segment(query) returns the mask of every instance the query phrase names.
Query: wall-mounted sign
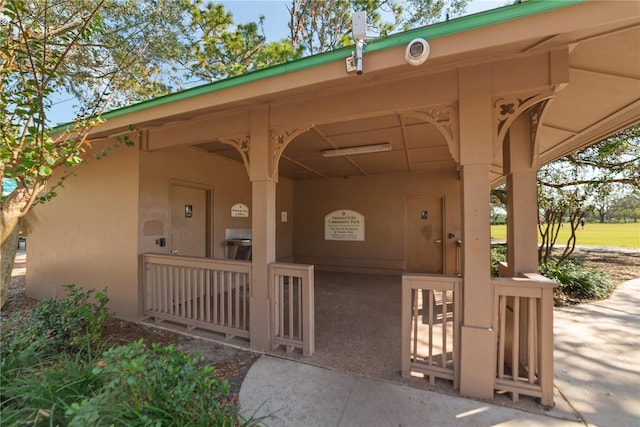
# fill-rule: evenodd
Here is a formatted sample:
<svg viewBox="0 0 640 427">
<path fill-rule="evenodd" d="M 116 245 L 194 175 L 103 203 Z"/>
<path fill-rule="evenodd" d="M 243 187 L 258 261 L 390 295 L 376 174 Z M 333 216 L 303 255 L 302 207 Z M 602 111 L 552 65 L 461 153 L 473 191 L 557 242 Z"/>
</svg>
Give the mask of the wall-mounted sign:
<svg viewBox="0 0 640 427">
<path fill-rule="evenodd" d="M 338 210 L 331 212 L 324 217 L 324 236 L 325 240 L 354 241 L 365 241 L 365 219 L 363 215 L 356 211 L 346 210 Z"/>
<path fill-rule="evenodd" d="M 249 217 L 249 209 L 246 205 L 241 203 L 237 203 L 232 206 L 231 211 L 231 217 Z"/>
</svg>

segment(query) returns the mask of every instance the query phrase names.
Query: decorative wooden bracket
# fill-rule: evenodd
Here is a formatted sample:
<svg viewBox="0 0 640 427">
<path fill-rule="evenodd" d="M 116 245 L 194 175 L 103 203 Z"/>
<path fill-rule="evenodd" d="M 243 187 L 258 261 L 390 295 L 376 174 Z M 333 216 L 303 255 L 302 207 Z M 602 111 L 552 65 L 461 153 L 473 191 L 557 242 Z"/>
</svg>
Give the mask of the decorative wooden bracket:
<svg viewBox="0 0 640 427">
<path fill-rule="evenodd" d="M 272 155 L 270 160 L 269 171 L 270 177 L 273 179 L 277 179 L 278 175 L 278 168 L 280 157 L 289 143 L 298 136 L 307 131 L 314 125 L 309 123 L 299 127 L 283 129 L 272 129 L 270 132 L 270 147 Z"/>
<path fill-rule="evenodd" d="M 405 116 L 412 117 L 423 120 L 431 124 L 439 130 L 446 140 L 450 153 L 455 161 L 458 163 L 460 162 L 460 147 L 459 124 L 459 113 L 456 105 L 446 104 L 422 109 L 402 112 Z"/>
<path fill-rule="evenodd" d="M 550 89 L 539 93 L 533 94 L 527 94 L 513 95 L 495 98 L 493 108 L 493 115 L 495 124 L 494 129 L 494 152 L 498 152 L 496 149 L 503 143 L 505 136 L 514 120 L 523 112 L 536 105 L 542 103 L 542 107 L 536 115 L 536 121 L 535 126 L 532 126 L 532 142 L 534 141 L 539 123 L 540 114 L 547 102 L 546 101 L 554 96 L 555 92 Z"/>
<path fill-rule="evenodd" d="M 246 134 L 235 137 L 225 138 L 219 140 L 220 142 L 225 144 L 230 145 L 237 149 L 241 156 L 246 170 L 249 176 L 250 170 L 250 134 Z"/>
</svg>

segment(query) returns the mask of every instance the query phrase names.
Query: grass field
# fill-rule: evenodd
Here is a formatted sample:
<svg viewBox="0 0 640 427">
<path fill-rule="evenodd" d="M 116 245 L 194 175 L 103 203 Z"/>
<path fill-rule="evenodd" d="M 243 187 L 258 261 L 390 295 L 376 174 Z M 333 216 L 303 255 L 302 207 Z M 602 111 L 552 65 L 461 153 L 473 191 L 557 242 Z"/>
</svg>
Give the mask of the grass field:
<svg viewBox="0 0 640 427">
<path fill-rule="evenodd" d="M 577 237 L 576 246 L 624 247 L 633 248 L 640 248 L 640 223 L 587 223 L 583 230 L 580 226 L 576 232 Z M 491 225 L 491 238 L 495 240 L 506 241 L 506 225 Z M 565 226 L 560 231 L 556 245 L 564 245 L 569 237 L 569 227 Z"/>
</svg>

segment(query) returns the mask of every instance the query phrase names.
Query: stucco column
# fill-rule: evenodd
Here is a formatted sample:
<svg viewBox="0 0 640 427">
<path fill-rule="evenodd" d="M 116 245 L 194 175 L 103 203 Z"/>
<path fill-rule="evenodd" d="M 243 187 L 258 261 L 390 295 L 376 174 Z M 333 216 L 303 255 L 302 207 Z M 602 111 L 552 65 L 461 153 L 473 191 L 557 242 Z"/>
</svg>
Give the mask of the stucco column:
<svg viewBox="0 0 640 427">
<path fill-rule="evenodd" d="M 508 136 L 504 144 L 504 169 L 507 180 L 507 247 L 508 275 L 514 277 L 521 273 L 537 273 L 538 269 L 537 242 L 537 189 L 536 185 L 537 173 L 537 157 L 534 151 L 535 147 L 531 139 L 531 128 L 528 112 L 523 112 L 514 122 L 510 128 Z"/>
<path fill-rule="evenodd" d="M 250 179 L 252 183 L 252 272 L 250 304 L 250 347 L 259 350 L 268 350 L 272 348 L 271 314 L 271 301 L 269 291 L 268 265 L 275 261 L 276 247 L 276 183 L 270 173 L 271 149 L 269 137 L 269 111 L 267 107 L 257 107 L 252 111 L 251 124 L 250 161 Z"/>
<path fill-rule="evenodd" d="M 460 343 L 460 393 L 466 396 L 488 399 L 493 397 L 496 366 L 496 335 L 493 325 L 493 290 L 490 273 L 490 167 L 493 157 L 493 117 L 491 83 L 491 67 L 487 65 L 478 65 L 459 70 L 460 149 L 462 192 L 463 245 L 462 249 L 463 263 L 462 271 L 464 279 L 463 294 L 463 307 Z"/>
</svg>

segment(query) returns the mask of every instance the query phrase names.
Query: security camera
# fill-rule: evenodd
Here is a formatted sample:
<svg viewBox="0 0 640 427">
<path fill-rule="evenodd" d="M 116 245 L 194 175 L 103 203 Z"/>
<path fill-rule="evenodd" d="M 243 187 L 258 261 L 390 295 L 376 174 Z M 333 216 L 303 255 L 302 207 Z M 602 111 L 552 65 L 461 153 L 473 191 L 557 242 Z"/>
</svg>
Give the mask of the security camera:
<svg viewBox="0 0 640 427">
<path fill-rule="evenodd" d="M 430 47 L 427 41 L 420 38 L 416 38 L 409 43 L 406 48 L 405 53 L 405 60 L 410 64 L 416 66 L 420 65 L 425 62 L 429 55 L 430 51 Z"/>
</svg>

